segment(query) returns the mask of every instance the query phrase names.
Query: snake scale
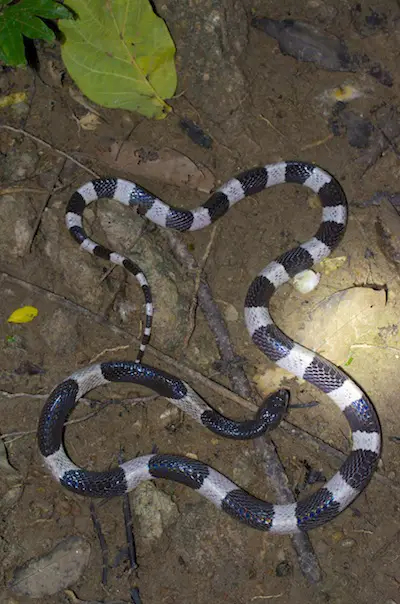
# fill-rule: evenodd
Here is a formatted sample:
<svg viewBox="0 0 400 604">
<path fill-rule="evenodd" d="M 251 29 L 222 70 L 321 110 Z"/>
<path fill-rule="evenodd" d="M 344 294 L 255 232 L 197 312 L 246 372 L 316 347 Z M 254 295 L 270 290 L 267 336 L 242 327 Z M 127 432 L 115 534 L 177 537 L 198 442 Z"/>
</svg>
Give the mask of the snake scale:
<svg viewBox="0 0 400 604">
<path fill-rule="evenodd" d="M 136 361 L 105 362 L 86 367 L 72 374 L 53 390 L 42 409 L 38 429 L 38 445 L 45 464 L 55 479 L 63 486 L 79 494 L 94 497 L 111 497 L 121 495 L 135 488 L 141 481 L 163 478 L 181 483 L 194 489 L 228 514 L 254 528 L 273 533 L 293 533 L 309 530 L 330 521 L 346 508 L 366 487 L 377 466 L 381 450 L 381 429 L 375 409 L 363 391 L 340 369 L 317 354 L 293 341 L 276 326 L 268 310 L 270 298 L 281 285 L 325 258 L 337 247 L 346 230 L 348 209 L 345 193 L 337 180 L 318 166 L 298 161 L 284 161 L 245 171 L 219 187 L 203 205 L 193 210 L 179 209 L 168 205 L 136 184 L 119 178 L 107 178 L 90 181 L 78 189 L 69 200 L 66 212 L 66 224 L 70 233 L 83 250 L 123 267 L 135 276 L 144 293 L 146 314 L 141 345 Z M 68 415 L 82 396 L 94 388 L 112 382 L 129 382 L 146 386 L 176 405 L 202 425 L 224 437 L 240 439 L 255 438 L 278 424 L 287 408 L 288 392 L 280 389 L 268 398 L 253 419 L 237 422 L 224 417 L 214 410 L 184 381 L 165 372 L 141 363 L 151 332 L 153 309 L 150 286 L 141 269 L 129 259 L 96 243 L 88 237 L 83 228 L 83 214 L 87 205 L 101 198 L 111 198 L 136 209 L 140 215 L 162 227 L 183 232 L 201 229 L 221 218 L 238 201 L 272 186 L 285 183 L 304 185 L 318 195 L 322 205 L 322 220 L 315 236 L 269 263 L 253 280 L 246 295 L 244 312 L 247 329 L 254 344 L 274 363 L 313 385 L 328 396 L 341 410 L 349 424 L 352 437 L 352 449 L 337 473 L 317 491 L 299 502 L 277 506 L 254 497 L 205 463 L 182 456 L 158 453 L 135 458 L 107 471 L 85 471 L 71 462 L 63 446 L 63 426 Z"/>
</svg>

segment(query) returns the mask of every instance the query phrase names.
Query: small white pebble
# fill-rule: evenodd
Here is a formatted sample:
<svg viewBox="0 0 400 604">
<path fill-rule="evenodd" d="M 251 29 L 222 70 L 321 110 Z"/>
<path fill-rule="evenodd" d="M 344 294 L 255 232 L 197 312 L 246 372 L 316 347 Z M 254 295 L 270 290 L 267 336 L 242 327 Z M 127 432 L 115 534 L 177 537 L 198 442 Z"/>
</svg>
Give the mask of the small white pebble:
<svg viewBox="0 0 400 604">
<path fill-rule="evenodd" d="M 306 294 L 315 289 L 318 284 L 320 280 L 321 275 L 311 270 L 306 270 L 299 273 L 294 277 L 293 282 L 293 287 L 301 293 Z"/>
<path fill-rule="evenodd" d="M 341 546 L 342 547 L 348 549 L 352 548 L 356 545 L 356 541 L 354 539 L 350 538 L 345 538 L 347 539 L 343 539 L 340 544 Z"/>
</svg>

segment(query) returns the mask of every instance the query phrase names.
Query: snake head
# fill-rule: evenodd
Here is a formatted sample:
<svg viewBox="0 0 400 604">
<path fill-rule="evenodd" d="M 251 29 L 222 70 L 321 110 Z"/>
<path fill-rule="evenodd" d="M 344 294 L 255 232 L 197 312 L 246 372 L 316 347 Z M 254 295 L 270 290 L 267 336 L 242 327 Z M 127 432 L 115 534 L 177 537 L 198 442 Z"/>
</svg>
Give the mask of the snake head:
<svg viewBox="0 0 400 604">
<path fill-rule="evenodd" d="M 290 394 L 288 390 L 281 389 L 267 396 L 264 400 L 257 414 L 257 419 L 259 419 L 267 421 L 271 429 L 279 424 L 286 412 L 289 402 Z"/>
</svg>

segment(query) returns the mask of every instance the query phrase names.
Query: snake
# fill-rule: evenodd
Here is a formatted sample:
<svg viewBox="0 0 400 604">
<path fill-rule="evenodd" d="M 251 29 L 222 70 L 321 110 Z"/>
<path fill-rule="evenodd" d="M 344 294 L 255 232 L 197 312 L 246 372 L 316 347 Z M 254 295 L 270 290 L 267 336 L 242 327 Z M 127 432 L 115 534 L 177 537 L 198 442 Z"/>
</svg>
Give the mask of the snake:
<svg viewBox="0 0 400 604">
<path fill-rule="evenodd" d="M 269 310 L 270 299 L 279 287 L 323 260 L 338 246 L 346 230 L 348 219 L 348 205 L 345 192 L 337 179 L 317 165 L 300 161 L 283 161 L 246 170 L 218 187 L 204 204 L 192 210 L 179 208 L 167 204 L 138 184 L 119 178 L 97 178 L 85 184 L 73 193 L 67 204 L 65 222 L 70 234 L 83 250 L 123 268 L 135 277 L 143 291 L 146 317 L 143 326 L 140 348 L 135 361 L 113 361 L 99 363 L 79 369 L 55 387 L 43 406 L 38 423 L 37 440 L 42 460 L 46 468 L 62 487 L 82 496 L 107 498 L 124 495 L 146 480 L 166 479 L 188 486 L 233 518 L 255 529 L 281 534 L 306 532 L 331 521 L 351 504 L 367 486 L 377 467 L 381 453 L 381 427 L 375 407 L 358 384 L 336 365 L 290 338 L 274 322 Z M 352 446 L 339 470 L 316 491 L 295 502 L 274 504 L 253 496 L 221 473 L 202 461 L 181 455 L 155 453 L 137 457 L 104 471 L 87 470 L 74 464 L 63 446 L 64 423 L 82 396 L 94 388 L 116 382 L 127 382 L 147 387 L 176 406 L 198 423 L 223 437 L 241 440 L 257 438 L 278 426 L 288 408 L 289 392 L 282 388 L 267 397 L 251 420 L 234 421 L 217 412 L 183 380 L 162 370 L 143 363 L 142 358 L 151 335 L 153 307 L 150 285 L 141 268 L 128 258 L 102 246 L 89 238 L 83 227 L 83 211 L 91 203 L 101 198 L 113 199 L 135 210 L 142 217 L 165 229 L 187 232 L 205 228 L 221 218 L 240 200 L 281 184 L 303 185 L 318 196 L 322 206 L 322 217 L 318 230 L 312 238 L 277 257 L 255 276 L 248 289 L 244 303 L 244 319 L 251 340 L 270 361 L 320 390 L 341 410 L 349 425 Z"/>
</svg>

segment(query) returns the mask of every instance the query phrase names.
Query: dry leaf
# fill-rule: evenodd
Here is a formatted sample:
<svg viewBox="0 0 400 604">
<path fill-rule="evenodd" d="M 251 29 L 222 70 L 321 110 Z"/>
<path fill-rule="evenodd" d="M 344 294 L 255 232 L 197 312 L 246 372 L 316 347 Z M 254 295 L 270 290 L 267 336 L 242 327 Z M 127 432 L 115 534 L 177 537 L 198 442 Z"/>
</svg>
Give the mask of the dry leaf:
<svg viewBox="0 0 400 604">
<path fill-rule="evenodd" d="M 347 256 L 341 256 L 339 257 L 331 258 L 327 258 L 323 260 L 319 263 L 318 267 L 326 276 L 343 266 L 347 260 Z"/>
<path fill-rule="evenodd" d="M 38 309 L 34 307 L 30 306 L 25 306 L 16 310 L 8 317 L 8 322 L 13 323 L 26 323 L 32 321 L 38 314 Z"/>
<path fill-rule="evenodd" d="M 83 117 L 78 120 L 79 125 L 85 130 L 91 131 L 95 130 L 100 123 L 101 122 L 100 118 L 96 114 L 89 112 L 83 116 Z"/>
<path fill-rule="evenodd" d="M 213 174 L 204 166 L 197 165 L 185 155 L 169 148 L 165 148 L 155 151 L 138 145 L 131 141 L 125 142 L 114 142 L 104 151 L 98 153 L 98 158 L 113 169 L 129 173 L 134 176 L 139 176 L 177 186 L 186 186 L 209 194 L 213 188 L 215 182 Z"/>
</svg>

